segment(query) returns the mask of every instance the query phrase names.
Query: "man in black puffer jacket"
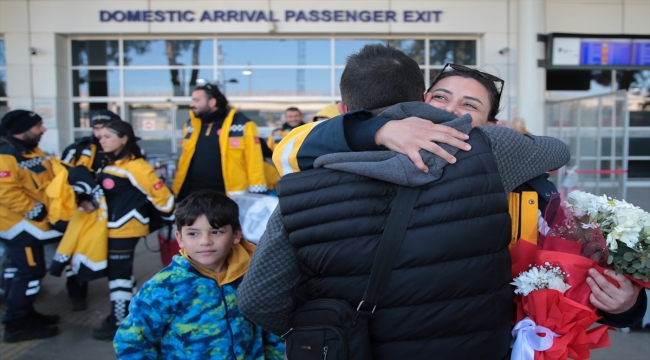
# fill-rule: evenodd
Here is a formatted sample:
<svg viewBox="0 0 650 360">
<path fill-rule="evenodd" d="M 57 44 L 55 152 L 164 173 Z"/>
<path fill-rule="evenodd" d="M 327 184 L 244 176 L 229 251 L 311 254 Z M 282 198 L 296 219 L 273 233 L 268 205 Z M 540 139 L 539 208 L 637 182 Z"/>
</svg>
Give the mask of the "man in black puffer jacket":
<svg viewBox="0 0 650 360">
<path fill-rule="evenodd" d="M 472 130 L 470 115 L 456 116 L 421 102 L 424 85 L 419 65 L 398 50 L 380 45 L 371 45 L 350 57 L 341 81 L 342 99 L 360 98 L 359 105 L 349 106 L 347 110 L 374 109 L 382 118 L 399 119 L 415 116 L 450 126 L 468 135 L 472 151 L 460 152 L 450 146 L 444 148 L 459 160 L 454 166 L 430 153 L 422 153 L 429 172 L 424 174 L 404 155 L 388 151 L 330 154 L 318 158 L 313 169 L 283 176 L 278 185 L 280 202 L 254 255 L 248 273 L 239 288 L 240 306 L 246 316 L 264 328 L 278 334 L 288 332 L 296 308 L 305 301 L 321 298 L 347 299 L 356 309 L 363 295 L 377 247 L 399 185 L 420 187 L 420 192 L 395 264 L 369 325 L 374 359 L 504 359 L 509 352 L 513 293 L 510 284 L 510 255 L 508 249 L 511 225 L 506 195 L 521 183 L 567 163 L 570 157 L 568 148 L 561 140 L 526 136 L 507 128 L 483 127 Z M 359 76 L 376 81 L 375 86 L 360 88 L 346 76 Z M 376 100 L 391 93 L 385 103 L 376 104 Z"/>
</svg>

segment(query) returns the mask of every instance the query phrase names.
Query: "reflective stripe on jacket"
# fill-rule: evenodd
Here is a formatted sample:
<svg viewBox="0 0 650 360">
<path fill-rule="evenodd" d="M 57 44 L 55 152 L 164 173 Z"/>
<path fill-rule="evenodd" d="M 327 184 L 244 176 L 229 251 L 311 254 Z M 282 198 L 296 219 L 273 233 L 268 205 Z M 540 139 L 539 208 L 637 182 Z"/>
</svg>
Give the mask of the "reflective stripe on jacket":
<svg viewBox="0 0 650 360">
<path fill-rule="evenodd" d="M 104 191 L 108 206 L 108 238 L 129 238 L 145 236 L 150 233 L 149 225 L 150 217 L 156 215 L 154 211 L 158 211 L 163 220 L 172 221 L 174 218 L 173 214 L 175 203 L 174 197 L 169 189 L 155 173 L 153 167 L 141 158 L 135 159 L 123 158 L 102 169 L 98 176 L 98 180 Z"/>
<path fill-rule="evenodd" d="M 236 109 L 231 109 L 223 123 L 219 140 L 222 164 L 222 172 L 225 188 L 227 194 L 247 192 L 259 193 L 267 191 L 267 182 L 264 172 L 264 164 L 257 127 L 255 123 L 241 114 L 237 113 Z M 201 120 L 195 117 L 192 111 L 190 111 L 190 118 L 184 128 L 185 139 L 183 143 L 183 150 L 178 162 L 177 173 L 172 188 L 173 192 L 178 196 L 186 179 L 198 139 L 201 126 Z"/>
</svg>

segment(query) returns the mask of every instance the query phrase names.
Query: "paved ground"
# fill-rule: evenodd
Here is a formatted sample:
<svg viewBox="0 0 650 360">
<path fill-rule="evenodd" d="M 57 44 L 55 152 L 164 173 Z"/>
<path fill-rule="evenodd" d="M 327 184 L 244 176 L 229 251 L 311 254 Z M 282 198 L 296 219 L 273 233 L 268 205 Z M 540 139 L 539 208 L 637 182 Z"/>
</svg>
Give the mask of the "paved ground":
<svg viewBox="0 0 650 360">
<path fill-rule="evenodd" d="M 0 360 L 30 360 L 53 359 L 80 360 L 106 360 L 115 358 L 112 343 L 94 340 L 90 335 L 91 329 L 99 325 L 110 311 L 107 280 L 97 280 L 91 283 L 89 289 L 88 310 L 81 312 L 70 312 L 64 279 L 49 276 L 44 279 L 36 305 L 39 311 L 50 314 L 59 313 L 62 318 L 60 325 L 61 333 L 52 339 L 11 344 L 0 342 Z M 629 333 L 611 333 L 612 347 L 593 351 L 591 359 L 598 360 L 620 359 L 629 360 L 650 360 L 650 328 L 643 331 L 633 331 Z M 147 280 L 161 268 L 160 255 L 146 249 L 142 240 L 136 250 L 135 274 L 139 285 Z M 154 236 L 150 236 L 147 243 L 151 248 L 158 249 Z M 4 305 L 0 303 L 0 312 L 4 313 Z"/>
</svg>

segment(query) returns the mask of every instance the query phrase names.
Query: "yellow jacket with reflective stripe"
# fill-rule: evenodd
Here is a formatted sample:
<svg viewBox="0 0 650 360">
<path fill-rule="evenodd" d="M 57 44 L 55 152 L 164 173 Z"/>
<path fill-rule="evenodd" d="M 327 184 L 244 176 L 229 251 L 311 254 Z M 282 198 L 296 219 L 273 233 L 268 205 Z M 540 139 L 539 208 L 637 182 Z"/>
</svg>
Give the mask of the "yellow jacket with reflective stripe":
<svg viewBox="0 0 650 360">
<path fill-rule="evenodd" d="M 163 220 L 172 221 L 174 218 L 173 214 L 175 203 L 174 197 L 169 189 L 155 173 L 153 167 L 142 158 L 132 159 L 128 156 L 112 163 L 101 170 L 98 175 L 98 180 L 104 191 L 108 207 L 108 238 L 128 238 L 145 236 L 149 234 L 149 224 L 151 216 L 159 216 L 154 211 L 158 212 Z"/>
<path fill-rule="evenodd" d="M 48 224 L 47 211 L 49 207 L 49 200 L 46 193 L 46 187 L 54 177 L 51 164 L 43 152 L 37 146 L 33 149 L 27 149 L 10 137 L 0 137 L 0 241 L 13 246 L 30 246 L 59 240 L 63 234 L 51 229 Z"/>
<path fill-rule="evenodd" d="M 222 167 L 222 172 L 226 193 L 231 194 L 241 193 L 246 191 L 258 193 L 267 191 L 267 182 L 264 171 L 264 163 L 256 124 L 245 116 L 238 114 L 235 109 L 231 109 L 224 121 L 219 139 Z M 198 139 L 201 126 L 201 120 L 195 117 L 192 111 L 190 111 L 190 118 L 184 128 L 184 137 L 182 153 L 179 159 L 176 176 L 172 186 L 173 193 L 178 195 L 186 179 Z"/>
</svg>

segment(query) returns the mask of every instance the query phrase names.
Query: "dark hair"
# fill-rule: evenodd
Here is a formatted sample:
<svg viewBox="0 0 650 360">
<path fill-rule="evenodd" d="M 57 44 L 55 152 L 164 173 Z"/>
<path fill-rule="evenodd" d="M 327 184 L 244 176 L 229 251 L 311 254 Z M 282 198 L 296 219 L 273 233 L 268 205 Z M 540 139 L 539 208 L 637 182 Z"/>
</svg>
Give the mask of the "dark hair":
<svg viewBox="0 0 650 360">
<path fill-rule="evenodd" d="M 292 111 L 296 111 L 300 113 L 301 114 L 302 114 L 301 110 L 299 108 L 295 107 L 290 107 L 286 109 L 285 112 Z"/>
<path fill-rule="evenodd" d="M 488 98 L 490 105 L 490 110 L 488 114 L 488 121 L 497 121 L 496 116 L 499 112 L 500 104 L 500 98 L 499 91 L 493 81 L 482 76 L 475 72 L 451 70 L 453 71 L 448 71 L 441 73 L 430 87 L 431 90 L 440 80 L 454 76 L 459 76 L 465 78 L 470 78 L 479 82 L 488 92 Z"/>
<path fill-rule="evenodd" d="M 342 100 L 347 106 L 349 110 L 356 110 L 361 109 L 374 110 L 384 108 L 401 102 L 416 101 L 422 101 L 422 95 L 425 91 L 423 74 L 419 66 L 416 62 L 401 51 L 393 47 L 381 44 L 371 44 L 365 46 L 357 53 L 350 55 L 347 59 L 346 66 L 341 77 L 340 86 Z"/>
<path fill-rule="evenodd" d="M 223 93 L 220 92 L 217 85 L 209 84 L 204 85 L 196 87 L 194 91 L 200 90 L 204 91 L 209 101 L 212 98 L 216 99 L 216 106 L 221 109 L 225 109 L 228 105 L 228 101 Z"/>
<path fill-rule="evenodd" d="M 136 141 L 137 141 L 133 128 L 130 123 L 120 120 L 112 120 L 106 123 L 105 123 L 103 127 L 108 129 L 112 132 L 121 137 L 127 136 L 127 141 L 124 147 L 123 151 L 127 151 L 131 155 L 133 159 L 144 158 L 142 154 L 141 150 Z"/>
<path fill-rule="evenodd" d="M 232 226 L 233 231 L 238 231 L 241 227 L 239 219 L 239 210 L 238 206 L 234 201 L 224 194 L 213 190 L 200 190 L 191 194 L 179 203 L 175 212 L 175 221 L 179 232 L 183 226 L 192 225 L 201 215 L 205 215 L 212 228 L 216 229 L 228 225 Z"/>
</svg>

